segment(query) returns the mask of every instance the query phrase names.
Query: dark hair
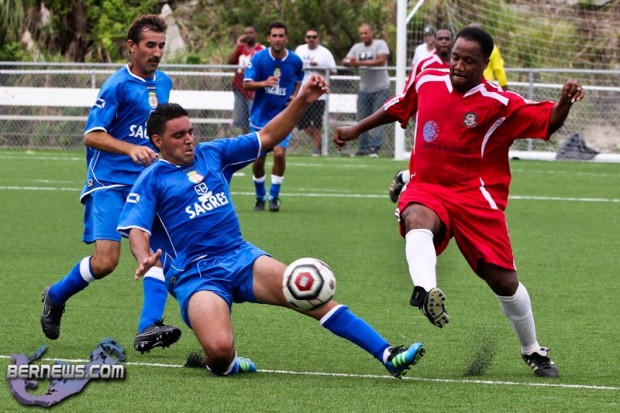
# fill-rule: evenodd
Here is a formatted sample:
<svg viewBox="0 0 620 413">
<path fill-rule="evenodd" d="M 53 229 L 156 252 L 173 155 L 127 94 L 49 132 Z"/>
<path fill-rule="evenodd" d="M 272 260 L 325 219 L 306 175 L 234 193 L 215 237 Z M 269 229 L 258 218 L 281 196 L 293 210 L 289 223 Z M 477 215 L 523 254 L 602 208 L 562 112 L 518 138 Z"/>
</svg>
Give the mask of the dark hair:
<svg viewBox="0 0 620 413">
<path fill-rule="evenodd" d="M 468 26 L 459 31 L 455 39 L 462 38 L 477 42 L 480 46 L 483 56 L 487 59 L 489 58 L 492 52 L 494 47 L 494 43 L 492 38 L 490 34 L 481 28 L 472 26 Z"/>
<path fill-rule="evenodd" d="M 268 28 L 268 35 L 270 35 L 273 28 L 280 28 L 284 29 L 285 33 L 285 35 L 288 35 L 287 28 L 287 27 L 284 23 L 280 22 L 274 22 L 270 24 Z"/>
<path fill-rule="evenodd" d="M 147 124 L 147 134 L 152 144 L 155 146 L 151 137 L 156 134 L 159 135 L 164 135 L 166 128 L 166 123 L 170 120 L 186 116 L 188 116 L 188 111 L 184 109 L 181 105 L 174 103 L 165 103 L 157 106 L 155 110 L 151 112 Z"/>
<path fill-rule="evenodd" d="M 437 30 L 437 32 L 441 30 L 444 30 L 449 31 L 452 38 L 454 37 L 454 31 L 452 27 L 452 26 L 445 24 L 446 25 L 441 25 Z"/>
<path fill-rule="evenodd" d="M 127 36 L 127 39 L 132 41 L 137 44 L 143 38 L 143 34 L 146 29 L 158 33 L 165 33 L 167 28 L 165 20 L 158 15 L 152 14 L 137 16 L 130 26 Z"/>
</svg>

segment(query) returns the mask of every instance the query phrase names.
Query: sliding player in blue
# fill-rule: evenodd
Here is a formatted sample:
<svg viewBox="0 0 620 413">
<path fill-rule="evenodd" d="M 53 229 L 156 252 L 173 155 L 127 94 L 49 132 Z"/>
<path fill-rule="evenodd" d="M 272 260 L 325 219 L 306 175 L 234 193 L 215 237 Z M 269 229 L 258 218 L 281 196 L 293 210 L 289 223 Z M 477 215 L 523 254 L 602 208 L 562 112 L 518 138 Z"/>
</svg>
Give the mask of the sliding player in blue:
<svg viewBox="0 0 620 413">
<path fill-rule="evenodd" d="M 115 270 L 119 262 L 121 235 L 115 230 L 126 198 L 133 184 L 144 168 L 157 160 L 158 156 L 147 135 L 146 124 L 150 113 L 159 104 L 168 102 L 172 82 L 168 76 L 157 69 L 162 57 L 166 38 L 165 34 L 167 26 L 164 20 L 156 15 L 145 15 L 137 17 L 129 28 L 127 44 L 131 58 L 130 63 L 110 76 L 102 86 L 95 104 L 91 109 L 85 128 L 84 138 L 87 160 L 87 179 L 80 198 L 85 207 L 83 242 L 95 245 L 93 255 L 80 260 L 65 277 L 44 290 L 41 323 L 44 334 L 50 339 L 55 340 L 60 336 L 60 324 L 67 300 L 96 280 L 103 278 Z M 167 295 L 161 266 L 153 266 L 144 276 L 144 300 L 134 348 L 142 353 L 156 347 L 167 347 L 179 339 L 181 331 L 178 327 L 163 325 L 163 316 Z"/>
<path fill-rule="evenodd" d="M 136 278 L 145 274 L 163 257 L 167 289 L 178 300 L 183 320 L 192 329 L 204 352 L 204 364 L 213 374 L 222 375 L 255 372 L 257 368 L 251 359 L 237 357 L 231 320 L 232 303 L 251 302 L 291 308 L 282 291 L 282 279 L 286 265 L 243 239 L 237 215 L 230 195 L 228 170 L 257 158 L 263 151 L 270 149 L 289 134 L 309 106 L 328 90 L 324 79 L 315 74 L 302 88 L 298 96 L 260 131 L 232 138 L 214 140 L 195 145 L 193 130 L 187 111 L 177 104 L 160 105 L 150 116 L 147 126 L 149 137 L 160 152 L 162 160 L 147 168 L 137 180 L 127 200 L 119 221 L 119 231 L 129 237 L 132 252 L 137 260 Z M 303 313 L 317 320 L 329 331 L 357 345 L 381 362 L 394 377 L 401 377 L 425 352 L 420 342 L 406 348 L 394 347 L 366 322 L 344 306 L 332 300 L 321 308 Z M 170 245 L 163 251 L 150 244 L 154 221 L 165 230 Z"/>
</svg>

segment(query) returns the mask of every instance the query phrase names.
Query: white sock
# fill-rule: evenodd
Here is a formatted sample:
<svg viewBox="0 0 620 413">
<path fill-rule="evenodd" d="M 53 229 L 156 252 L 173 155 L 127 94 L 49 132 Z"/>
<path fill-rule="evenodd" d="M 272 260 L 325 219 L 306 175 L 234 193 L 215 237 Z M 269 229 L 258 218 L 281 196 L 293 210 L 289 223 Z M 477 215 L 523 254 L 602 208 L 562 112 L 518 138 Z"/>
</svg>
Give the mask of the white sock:
<svg viewBox="0 0 620 413">
<path fill-rule="evenodd" d="M 90 283 L 96 280 L 96 279 L 92 273 L 90 267 L 90 262 L 91 256 L 83 258 L 80 262 L 80 267 L 79 265 L 80 274 L 84 281 Z"/>
<path fill-rule="evenodd" d="M 408 232 L 405 237 L 406 243 L 405 248 L 406 258 L 408 263 L 410 275 L 414 285 L 422 287 L 427 291 L 437 286 L 436 277 L 436 261 L 437 263 L 436 251 L 433 242 L 433 233 L 427 229 L 415 229 Z"/>
<path fill-rule="evenodd" d="M 509 319 L 521 345 L 521 354 L 530 354 L 541 349 L 536 337 L 535 323 L 533 316 L 530 298 L 527 290 L 523 284 L 520 283 L 514 295 L 510 297 L 501 296 L 497 296 L 503 311 Z"/>
<path fill-rule="evenodd" d="M 411 178 L 410 171 L 408 170 L 405 170 L 401 171 L 401 178 L 404 184 L 408 184 L 410 181 L 410 176 Z"/>
<path fill-rule="evenodd" d="M 271 183 L 274 184 L 281 185 L 283 181 L 284 177 L 285 176 L 281 176 L 273 175 L 272 173 L 271 178 Z"/>
</svg>

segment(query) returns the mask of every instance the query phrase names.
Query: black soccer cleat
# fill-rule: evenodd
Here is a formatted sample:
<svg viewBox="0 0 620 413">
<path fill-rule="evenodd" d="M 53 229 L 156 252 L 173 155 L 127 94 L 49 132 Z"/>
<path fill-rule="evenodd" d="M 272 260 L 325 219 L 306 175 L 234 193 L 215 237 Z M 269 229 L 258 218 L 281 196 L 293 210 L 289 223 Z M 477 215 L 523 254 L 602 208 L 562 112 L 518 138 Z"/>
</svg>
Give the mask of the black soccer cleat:
<svg viewBox="0 0 620 413">
<path fill-rule="evenodd" d="M 414 289 L 410 302 L 411 305 L 420 308 L 422 312 L 429 320 L 432 324 L 440 328 L 449 323 L 449 318 L 444 306 L 445 300 L 445 295 L 441 289 L 437 288 L 433 288 L 427 292 L 421 287 L 417 286 Z"/>
<path fill-rule="evenodd" d="M 161 347 L 163 348 L 168 347 L 178 341 L 181 336 L 181 329 L 175 326 L 169 325 L 164 325 L 162 321 L 160 321 L 148 327 L 143 331 L 137 334 L 134 341 L 134 349 L 143 354 L 151 350 L 156 347 Z"/>
<path fill-rule="evenodd" d="M 539 350 L 530 354 L 522 354 L 523 359 L 538 377 L 551 378 L 559 378 L 559 372 L 555 364 L 548 356 L 550 349 L 542 346 Z"/>
<path fill-rule="evenodd" d="M 256 199 L 253 210 L 256 211 L 264 211 L 265 209 L 265 200 L 258 198 L 256 198 Z"/>
<path fill-rule="evenodd" d="M 396 203 L 404 186 L 403 178 L 402 177 L 403 171 L 398 171 L 390 183 L 389 190 L 389 196 L 392 202 Z"/>
<path fill-rule="evenodd" d="M 53 302 L 49 296 L 50 285 L 44 289 L 42 294 L 43 310 L 42 308 L 41 323 L 42 329 L 46 337 L 52 340 L 58 339 L 60 332 L 60 323 L 62 315 L 65 309 L 65 304 L 60 305 Z"/>
<path fill-rule="evenodd" d="M 272 212 L 278 212 L 280 209 L 280 199 L 278 198 L 274 198 L 269 201 L 269 210 Z"/>
</svg>

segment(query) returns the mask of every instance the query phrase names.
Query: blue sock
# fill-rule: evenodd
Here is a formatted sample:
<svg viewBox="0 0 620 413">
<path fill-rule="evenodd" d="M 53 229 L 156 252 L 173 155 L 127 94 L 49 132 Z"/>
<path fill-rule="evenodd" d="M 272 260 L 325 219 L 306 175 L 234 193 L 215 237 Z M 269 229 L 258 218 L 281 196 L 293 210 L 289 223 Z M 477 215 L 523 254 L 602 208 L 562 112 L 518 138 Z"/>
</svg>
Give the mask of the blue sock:
<svg viewBox="0 0 620 413">
<path fill-rule="evenodd" d="M 256 198 L 259 199 L 265 200 L 266 198 L 266 192 L 265 183 L 266 175 L 261 178 L 259 178 L 253 177 L 253 180 L 255 188 Z"/>
<path fill-rule="evenodd" d="M 364 320 L 353 313 L 345 305 L 339 305 L 330 311 L 321 321 L 322 326 L 337 335 L 350 341 L 363 349 L 382 362 L 384 352 L 390 345 L 377 331 Z"/>
<path fill-rule="evenodd" d="M 277 198 L 279 198 L 281 186 L 283 181 L 283 178 L 285 177 L 281 176 L 271 175 L 271 184 L 269 194 L 269 199 L 271 200 Z"/>
<path fill-rule="evenodd" d="M 85 288 L 95 279 L 90 268 L 90 257 L 86 257 L 76 264 L 66 276 L 50 287 L 49 296 L 54 303 L 61 305 L 65 303 L 69 298 Z"/>
<path fill-rule="evenodd" d="M 159 267 L 152 267 L 145 276 L 143 282 L 143 304 L 138 327 L 138 332 L 141 332 L 155 323 L 162 321 L 166 303 L 167 295 L 167 290 L 164 281 L 163 270 Z"/>
</svg>

